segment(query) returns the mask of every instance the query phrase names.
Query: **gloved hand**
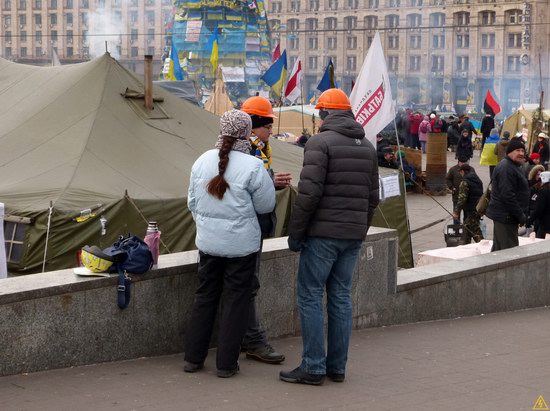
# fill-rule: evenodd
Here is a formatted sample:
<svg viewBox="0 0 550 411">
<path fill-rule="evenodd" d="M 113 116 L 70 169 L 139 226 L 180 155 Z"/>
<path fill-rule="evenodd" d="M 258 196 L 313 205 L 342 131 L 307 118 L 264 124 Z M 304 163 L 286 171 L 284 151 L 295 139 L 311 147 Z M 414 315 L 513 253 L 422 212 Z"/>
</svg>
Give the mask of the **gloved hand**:
<svg viewBox="0 0 550 411">
<path fill-rule="evenodd" d="M 527 221 L 527 217 L 526 215 L 522 213 L 519 219 L 518 220 L 519 225 L 521 226 L 525 225 Z"/>
<path fill-rule="evenodd" d="M 288 239 L 288 245 L 290 250 L 296 252 L 300 252 L 302 248 L 303 244 L 303 242 L 304 241 L 295 239 L 289 236 Z"/>
</svg>

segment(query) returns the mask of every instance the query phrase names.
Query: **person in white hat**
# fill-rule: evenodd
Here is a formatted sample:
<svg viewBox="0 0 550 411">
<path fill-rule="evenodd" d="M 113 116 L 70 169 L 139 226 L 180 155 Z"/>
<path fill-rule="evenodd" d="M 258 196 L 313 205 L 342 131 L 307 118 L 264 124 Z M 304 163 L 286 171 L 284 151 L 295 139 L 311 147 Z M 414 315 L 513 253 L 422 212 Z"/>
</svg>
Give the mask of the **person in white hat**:
<svg viewBox="0 0 550 411">
<path fill-rule="evenodd" d="M 545 132 L 540 132 L 537 137 L 537 140 L 534 145 L 532 152 L 540 154 L 540 163 L 548 170 L 548 163 L 550 159 L 549 137 Z"/>
</svg>

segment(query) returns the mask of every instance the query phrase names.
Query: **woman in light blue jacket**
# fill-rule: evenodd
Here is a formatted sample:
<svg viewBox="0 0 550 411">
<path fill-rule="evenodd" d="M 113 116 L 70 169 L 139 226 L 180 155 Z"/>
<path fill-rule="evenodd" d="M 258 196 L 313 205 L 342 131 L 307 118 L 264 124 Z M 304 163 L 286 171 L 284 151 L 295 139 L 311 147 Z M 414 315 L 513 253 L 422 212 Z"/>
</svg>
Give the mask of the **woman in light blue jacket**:
<svg viewBox="0 0 550 411">
<path fill-rule="evenodd" d="M 188 205 L 196 224 L 196 245 L 199 250 L 198 274 L 199 282 L 186 335 L 184 372 L 194 372 L 202 368 L 208 351 L 212 331 L 220 300 L 222 306 L 216 363 L 218 376 L 224 378 L 233 376 L 239 370 L 238 361 L 240 347 L 247 325 L 256 255 L 260 248 L 261 233 L 257 215 L 271 212 L 275 206 L 275 191 L 273 183 L 261 160 L 250 155 L 251 120 L 249 115 L 239 110 L 230 110 L 220 118 L 220 134 L 214 149 L 206 152 L 197 159 L 192 168 L 188 196 Z"/>
</svg>

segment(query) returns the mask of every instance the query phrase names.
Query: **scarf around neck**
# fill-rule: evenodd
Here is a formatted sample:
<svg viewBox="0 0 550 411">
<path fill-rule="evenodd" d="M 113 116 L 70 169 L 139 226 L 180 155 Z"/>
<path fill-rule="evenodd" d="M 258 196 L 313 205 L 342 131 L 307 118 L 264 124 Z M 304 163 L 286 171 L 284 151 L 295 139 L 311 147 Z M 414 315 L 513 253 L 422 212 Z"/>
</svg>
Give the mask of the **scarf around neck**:
<svg viewBox="0 0 550 411">
<path fill-rule="evenodd" d="M 247 139 L 235 139 L 235 141 L 232 147 L 232 150 L 238 151 L 243 153 L 246 154 L 250 154 L 251 150 L 251 144 L 249 140 Z M 215 148 L 219 149 L 222 147 L 223 141 L 223 135 L 219 135 L 215 145 Z"/>
<path fill-rule="evenodd" d="M 266 169 L 269 170 L 271 169 L 271 165 L 272 159 L 271 157 L 272 153 L 270 145 L 263 142 L 257 137 L 251 136 L 251 146 L 254 150 L 254 156 L 262 160 Z"/>
</svg>

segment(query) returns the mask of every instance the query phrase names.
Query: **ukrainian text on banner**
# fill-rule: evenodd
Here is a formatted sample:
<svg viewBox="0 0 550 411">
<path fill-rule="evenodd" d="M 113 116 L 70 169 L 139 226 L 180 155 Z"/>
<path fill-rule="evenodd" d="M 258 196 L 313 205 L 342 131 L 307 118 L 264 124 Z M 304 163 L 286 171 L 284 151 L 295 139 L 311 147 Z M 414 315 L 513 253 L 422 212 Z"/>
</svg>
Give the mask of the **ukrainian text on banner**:
<svg viewBox="0 0 550 411">
<path fill-rule="evenodd" d="M 367 139 L 376 147 L 376 134 L 380 132 L 386 125 L 394 119 L 395 115 L 395 109 L 391 91 L 389 77 L 381 42 L 379 32 L 376 32 L 375 36 L 366 56 L 350 96 L 350 100 L 352 108 L 357 120 L 364 128 Z"/>
</svg>

